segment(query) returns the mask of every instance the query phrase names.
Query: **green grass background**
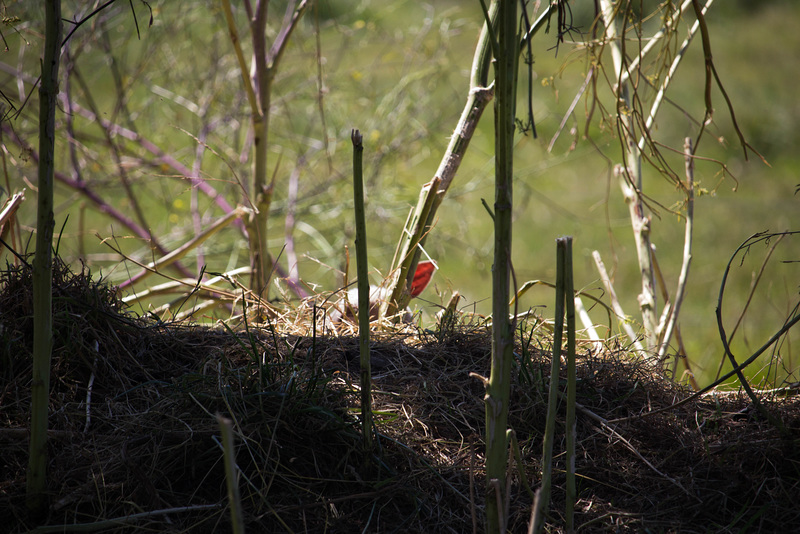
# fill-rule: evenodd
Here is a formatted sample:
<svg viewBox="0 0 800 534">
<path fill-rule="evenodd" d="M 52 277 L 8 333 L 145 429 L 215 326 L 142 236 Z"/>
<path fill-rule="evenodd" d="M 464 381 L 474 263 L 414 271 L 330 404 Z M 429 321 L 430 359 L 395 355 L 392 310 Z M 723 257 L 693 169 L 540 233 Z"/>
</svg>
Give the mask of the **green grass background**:
<svg viewBox="0 0 800 534">
<path fill-rule="evenodd" d="M 376 279 L 388 270 L 403 223 L 423 184 L 433 176 L 465 101 L 472 54 L 482 18 L 477 1 L 391 2 L 320 1 L 318 12 L 311 11 L 292 40 L 274 86 L 270 156 L 277 178 L 270 232 L 270 248 L 276 255 L 283 245 L 289 174 L 300 164 L 294 235 L 300 276 L 312 290 L 333 290 L 339 285 L 345 245 L 353 249 L 350 130 L 357 127 L 364 134 L 370 261 Z M 798 122 L 797 75 L 800 70 L 800 3 L 773 0 L 759 2 L 717 1 L 708 15 L 714 61 L 748 142 L 767 159 L 769 166 L 753 155 L 745 161 L 720 91 L 714 90 L 715 115 L 698 153 L 725 163 L 735 179 L 723 177 L 714 161 L 698 162 L 695 178 L 706 193 L 696 198 L 694 259 L 679 328 L 700 383 L 712 380 L 723 357 L 714 315 L 723 268 L 738 245 L 756 231 L 798 230 Z M 145 25 L 150 14 L 145 5 L 134 2 L 142 37 L 137 39 L 129 5 L 120 5 L 79 30 L 69 47 L 72 59 L 94 102 L 105 117 L 136 130 L 191 167 L 202 125 L 211 123 L 202 174 L 235 205 L 249 174 L 249 165 L 241 160 L 248 124 L 247 106 L 219 2 L 153 2 L 154 26 Z M 555 279 L 555 238 L 574 235 L 576 286 L 601 294 L 590 252 L 598 249 L 612 273 L 623 308 L 637 321 L 638 272 L 629 218 L 611 167 L 621 159 L 613 129 L 592 126 L 584 138 L 585 98 L 550 152 L 546 150 L 588 69 L 585 56 L 569 41 L 556 48 L 554 31 L 535 38 L 533 107 L 539 139 L 519 135 L 515 165 L 515 231 L 513 261 L 518 282 Z M 465 310 L 489 313 L 493 227 L 480 199 L 493 203 L 493 116 L 489 108 L 439 214 L 438 224 L 428 241 L 428 251 L 440 264 L 434 285 L 417 305 L 430 313 L 456 289 L 465 296 Z M 57 227 L 67 218 L 59 252 L 75 262 L 81 254 L 93 268 L 119 283 L 130 273 L 95 236 L 115 237 L 125 251 L 148 261 L 149 246 L 88 205 L 81 196 L 62 188 L 58 194 Z M 145 210 L 149 227 L 169 246 L 178 246 L 191 236 L 191 187 L 167 167 L 141 165 L 139 146 L 123 143 L 122 163 Z M 798 300 L 800 241 L 790 238 L 778 246 L 732 347 L 742 361 L 780 326 Z M 703 56 L 697 40 L 682 66 L 668 96 L 681 107 L 666 105 L 653 131 L 660 143 L 680 149 L 685 136 L 695 136 L 703 111 Z M 670 292 L 674 292 L 682 254 L 683 222 L 667 208 L 678 208 L 683 197 L 654 170 L 645 170 L 645 192 L 662 206 L 654 215 L 652 235 Z M 81 176 L 129 216 L 133 213 L 99 129 L 76 116 Z M 38 6 L 11 4 L 22 19 L 18 32 L 3 32 L 28 74 L 36 74 L 41 19 Z M 753 247 L 743 263 L 736 262 L 723 310 L 728 329 L 736 321 L 767 248 Z M 203 247 L 208 271 L 222 271 L 247 264 L 246 242 L 231 229 Z M 758 366 L 761 377 L 797 380 L 797 333 Z M 22 187 L 22 177 L 34 180 L 35 166 L 21 154 L 12 152 L 10 189 Z M 528 293 L 520 304 L 552 316 L 553 291 L 541 288 Z M 13 126 L 35 145 L 36 94 Z M 324 130 L 318 103 L 315 16 L 319 22 L 324 90 Z M 573 2 L 573 25 L 587 33 L 591 20 L 590 2 Z M 30 194 L 21 218 L 28 228 L 34 226 L 34 195 Z M 61 170 L 71 174 L 69 146 L 60 140 Z M 201 197 L 200 210 L 207 222 L 222 214 Z M 15 95 L 15 79 L 4 73 L 3 92 Z M 78 101 L 88 97 L 75 78 L 69 87 Z M 271 3 L 273 21 L 283 15 L 284 1 Z M 82 3 L 65 1 L 65 17 L 77 12 Z M 682 177 L 682 160 L 678 154 L 670 161 Z M 247 43 L 245 20 L 239 12 L 240 32 Z M 593 320 L 603 323 L 606 314 L 592 309 Z M 577 31 L 567 38 L 579 41 L 588 36 Z"/>
</svg>

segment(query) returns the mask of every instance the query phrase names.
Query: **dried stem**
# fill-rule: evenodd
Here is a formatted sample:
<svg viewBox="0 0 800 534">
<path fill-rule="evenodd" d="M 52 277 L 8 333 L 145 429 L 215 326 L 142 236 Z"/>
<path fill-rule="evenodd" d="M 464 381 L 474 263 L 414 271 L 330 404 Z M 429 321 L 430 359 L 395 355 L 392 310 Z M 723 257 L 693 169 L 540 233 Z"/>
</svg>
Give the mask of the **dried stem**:
<svg viewBox="0 0 800 534">
<path fill-rule="evenodd" d="M 613 284 L 609 276 L 604 264 L 598 251 L 594 250 L 592 254 L 595 264 L 604 286 L 609 295 L 612 307 L 622 327 L 632 344 L 637 354 L 642 357 L 644 350 L 636 334 L 633 330 L 627 317 L 621 305 L 614 289 Z"/>
<path fill-rule="evenodd" d="M 371 383 L 370 334 L 370 291 L 368 275 L 367 233 L 366 229 L 363 182 L 363 149 L 362 136 L 358 130 L 353 130 L 351 137 L 353 145 L 353 173 L 356 240 L 358 299 L 359 342 L 360 358 L 362 435 L 363 441 L 363 451 L 366 458 L 372 453 L 373 445 L 373 429 Z"/>
<path fill-rule="evenodd" d="M 40 518 L 45 518 L 48 503 L 46 474 L 48 461 L 47 438 L 50 386 L 50 375 L 53 335 L 52 286 L 53 279 L 52 242 L 54 228 L 53 195 L 53 181 L 55 162 L 56 113 L 58 89 L 58 78 L 62 29 L 60 0 L 48 0 L 45 5 L 46 23 L 44 53 L 42 64 L 42 80 L 40 88 L 39 127 L 39 138 L 41 159 L 38 169 L 38 194 L 36 251 L 33 263 L 33 362 L 31 388 L 31 407 L 29 456 L 26 484 L 28 509 Z"/>
<path fill-rule="evenodd" d="M 685 157 L 686 179 L 685 189 L 687 197 L 686 202 L 686 216 L 683 260 L 675 296 L 672 302 L 668 318 L 664 318 L 659 326 L 659 332 L 662 332 L 661 344 L 658 350 L 659 362 L 664 357 L 676 326 L 688 279 L 692 255 L 692 244 L 694 217 L 694 172 L 692 143 L 691 138 L 686 138 L 684 148 Z"/>
</svg>

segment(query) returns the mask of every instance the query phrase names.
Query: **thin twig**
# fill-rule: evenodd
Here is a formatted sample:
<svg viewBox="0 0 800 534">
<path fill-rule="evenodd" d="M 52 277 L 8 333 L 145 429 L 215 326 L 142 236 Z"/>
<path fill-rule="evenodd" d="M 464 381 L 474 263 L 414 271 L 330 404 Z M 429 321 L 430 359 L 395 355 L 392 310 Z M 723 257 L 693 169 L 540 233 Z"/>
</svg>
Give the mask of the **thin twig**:
<svg viewBox="0 0 800 534">
<path fill-rule="evenodd" d="M 599 423 L 605 429 L 615 436 L 633 453 L 647 466 L 658 475 L 672 483 L 688 496 L 696 500 L 697 497 L 684 488 L 678 481 L 659 470 L 649 461 L 623 436 L 611 425 L 611 422 L 596 414 L 581 404 L 576 402 L 576 408 L 589 417 Z"/>
<path fill-rule="evenodd" d="M 246 208 L 240 206 L 230 213 L 222 217 L 211 225 L 205 230 L 181 246 L 167 254 L 157 260 L 146 265 L 143 271 L 120 284 L 121 289 L 127 287 L 149 275 L 157 272 L 173 264 L 211 237 L 230 224 L 235 220 L 244 216 L 247 212 Z"/>
<path fill-rule="evenodd" d="M 755 408 L 781 432 L 785 434 L 786 430 L 781 420 L 772 416 L 766 408 L 762 405 L 750 386 L 746 378 L 743 373 L 743 369 L 738 364 L 729 344 L 730 339 L 725 332 L 722 316 L 722 310 L 723 298 L 728 276 L 730 271 L 731 264 L 740 251 L 751 246 L 751 237 L 738 248 L 731 257 L 725 269 L 720 287 L 716 312 L 716 316 L 718 328 L 724 351 L 731 363 L 742 387 L 750 398 Z"/>
<path fill-rule="evenodd" d="M 624 83 L 628 81 L 632 72 L 636 72 L 639 68 L 639 64 L 664 37 L 668 35 L 669 31 L 674 31 L 674 22 L 681 18 L 691 5 L 693 0 L 685 0 L 681 6 L 673 12 L 673 16 L 668 19 L 670 22 L 670 27 L 665 27 L 661 29 L 649 38 L 647 43 L 640 51 L 630 62 L 627 70 L 623 72 L 620 82 Z"/>
<path fill-rule="evenodd" d="M 749 148 L 758 154 L 746 141 L 737 121 L 732 104 L 716 70 L 713 60 L 710 41 L 709 31 L 704 16 L 707 8 L 714 0 L 708 0 L 705 8 L 701 9 L 698 0 L 692 0 L 692 2 L 699 26 L 701 34 L 704 56 L 706 70 L 705 87 L 705 97 L 706 115 L 703 123 L 703 127 L 710 122 L 713 115 L 713 105 L 711 96 L 712 84 L 711 78 L 713 77 L 727 105 L 733 126 L 738 137 L 744 153 L 745 160 L 749 159 L 747 149 Z M 696 147 L 704 130 L 702 128 L 695 143 Z"/>
<path fill-rule="evenodd" d="M 226 19 L 229 33 L 239 67 L 245 91 L 252 113 L 257 113 L 259 108 L 254 89 L 248 74 L 250 69 L 247 66 L 241 46 L 240 40 L 231 8 L 230 0 L 222 0 L 222 4 Z"/>
<path fill-rule="evenodd" d="M 656 115 L 659 109 L 661 104 L 665 99 L 666 92 L 672 81 L 676 71 L 683 59 L 688 48 L 700 26 L 699 19 L 690 29 L 688 35 L 682 44 L 663 80 L 654 99 L 647 119 L 643 131 L 649 132 L 654 124 Z M 643 150 L 646 138 L 643 134 L 638 143 L 639 150 Z M 707 11 L 714 0 L 708 0 L 706 5 L 703 9 L 703 14 Z M 691 3 L 695 0 L 689 0 L 685 3 Z M 682 13 L 685 6 L 681 6 Z"/>
<path fill-rule="evenodd" d="M 692 242 L 694 218 L 693 214 L 694 202 L 694 173 L 692 139 L 687 137 L 684 144 L 685 156 L 686 182 L 686 203 L 687 207 L 683 256 L 682 264 L 675 296 L 673 300 L 668 321 L 664 324 L 659 325 L 659 329 L 663 334 L 658 352 L 659 361 L 664 357 L 676 326 L 687 283 L 692 256 Z"/>
<path fill-rule="evenodd" d="M 637 354 L 641 356 L 644 354 L 644 350 L 637 336 L 630 325 L 627 317 L 622 308 L 604 264 L 598 251 L 593 251 L 592 255 L 602 282 L 609 295 L 612 307 L 620 324 L 634 347 Z"/>
<path fill-rule="evenodd" d="M 601 339 L 580 297 L 576 295 L 574 298 L 574 302 L 575 308 L 587 334 L 590 341 L 592 342 L 593 352 L 598 353 L 602 350 L 603 344 Z"/>
<path fill-rule="evenodd" d="M 592 79 L 594 71 L 594 67 L 592 67 L 587 74 L 583 83 L 576 93 L 568 109 L 564 115 L 560 124 L 547 147 L 547 152 L 550 153 L 565 126 L 567 121 L 574 111 L 575 108 L 584 94 Z"/>
<path fill-rule="evenodd" d="M 742 324 L 749 309 L 758 287 L 766 271 L 766 267 L 778 245 L 785 236 L 781 234 L 768 250 L 763 259 L 757 273 L 752 280 L 746 300 L 728 337 L 728 343 L 732 342 L 739 328 Z M 725 357 L 723 354 L 717 373 L 718 378 L 724 365 Z M 757 236 L 751 236 L 752 239 Z"/>
<path fill-rule="evenodd" d="M 145 512 L 89 523 L 55 525 L 43 526 L 35 528 L 30 531 L 33 534 L 42 534 L 72 532 L 94 532 L 117 528 L 124 525 L 132 523 L 141 519 L 147 519 L 165 515 L 217 509 L 223 506 L 219 503 L 213 504 L 197 505 L 156 510 Z"/>
</svg>

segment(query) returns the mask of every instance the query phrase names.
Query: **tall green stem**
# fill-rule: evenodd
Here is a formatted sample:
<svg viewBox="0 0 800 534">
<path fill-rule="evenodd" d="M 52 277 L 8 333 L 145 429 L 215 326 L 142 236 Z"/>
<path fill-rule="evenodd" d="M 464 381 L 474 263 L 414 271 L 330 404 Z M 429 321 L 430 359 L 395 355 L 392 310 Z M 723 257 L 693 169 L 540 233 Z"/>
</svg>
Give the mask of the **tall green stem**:
<svg viewBox="0 0 800 534">
<path fill-rule="evenodd" d="M 251 289 L 264 298 L 267 298 L 268 280 L 268 270 L 267 227 L 273 187 L 267 183 L 268 171 L 267 167 L 269 120 L 269 114 L 271 102 L 271 83 L 273 76 L 273 69 L 268 60 L 266 39 L 267 13 L 268 1 L 258 2 L 254 17 L 251 21 L 251 33 L 253 45 L 253 58 L 252 85 L 255 89 L 258 105 L 251 113 L 254 140 L 253 169 L 253 200 L 255 211 L 248 229 L 251 253 Z"/>
<path fill-rule="evenodd" d="M 563 273 L 564 279 L 563 297 L 565 302 L 567 331 L 567 392 L 566 425 L 566 506 L 565 512 L 567 533 L 574 533 L 574 508 L 577 494 L 575 472 L 576 438 L 577 440 L 576 420 L 576 322 L 572 251 L 572 236 L 557 239 L 559 253 L 563 247 L 565 259 L 564 264 L 565 272 Z"/>
<path fill-rule="evenodd" d="M 517 33 L 518 24 L 516 0 L 503 0 L 499 3 L 497 56 L 495 60 L 496 82 L 495 117 L 495 173 L 493 294 L 492 321 L 493 334 L 491 372 L 486 388 L 486 459 L 487 489 L 486 507 L 487 519 L 487 532 L 504 533 L 507 519 L 498 505 L 497 492 L 501 495 L 501 502 L 506 503 L 505 486 L 507 459 L 507 423 L 509 407 L 511 369 L 513 358 L 513 326 L 509 313 L 512 233 L 513 181 L 513 151 L 515 108 L 515 95 L 519 39 Z"/>
<path fill-rule="evenodd" d="M 55 112 L 57 104 L 58 88 L 59 55 L 62 31 L 60 0 L 47 0 L 45 5 L 46 11 L 45 43 L 41 82 L 39 90 L 40 100 L 39 126 L 40 156 L 38 172 L 38 202 L 36 251 L 33 263 L 34 328 L 31 415 L 31 431 L 27 485 L 27 505 L 31 511 L 41 511 L 47 506 L 46 495 L 47 436 L 51 356 L 52 351 L 52 243 L 54 226 L 53 193 L 55 131 Z"/>
<path fill-rule="evenodd" d="M 363 445 L 365 456 L 371 453 L 372 445 L 373 422 L 372 417 L 371 386 L 370 333 L 369 329 L 370 321 L 370 290 L 368 276 L 367 244 L 363 182 L 363 151 L 362 136 L 358 130 L 353 130 L 351 137 L 353 145 L 353 172 L 356 237 L 359 337 L 360 358 L 361 402 Z"/>
<path fill-rule="evenodd" d="M 536 503 L 535 518 L 534 523 L 536 527 L 533 532 L 540 533 L 543 523 L 542 518 L 549 508 L 551 491 L 553 446 L 557 414 L 558 390 L 562 347 L 565 309 L 566 279 L 566 248 L 557 240 L 556 296 L 554 321 L 553 344 L 548 401 L 548 408 L 543 441 L 542 466 L 542 480 L 540 497 Z"/>
</svg>

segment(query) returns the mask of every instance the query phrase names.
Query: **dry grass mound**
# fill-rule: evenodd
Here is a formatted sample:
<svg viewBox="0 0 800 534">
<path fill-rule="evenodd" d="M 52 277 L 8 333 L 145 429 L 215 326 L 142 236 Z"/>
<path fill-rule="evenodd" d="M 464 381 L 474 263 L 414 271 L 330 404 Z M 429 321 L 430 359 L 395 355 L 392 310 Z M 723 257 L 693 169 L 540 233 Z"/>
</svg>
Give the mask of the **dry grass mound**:
<svg viewBox="0 0 800 534">
<path fill-rule="evenodd" d="M 164 322 L 128 315 L 111 289 L 85 272 L 74 274 L 58 261 L 54 278 L 55 342 L 52 367 L 48 474 L 50 502 L 48 517 L 28 517 L 24 504 L 29 419 L 32 330 L 30 273 L 27 267 L 9 268 L 0 277 L 0 335 L 3 339 L 0 380 L 0 531 L 15 532 L 212 532 L 229 531 L 230 523 L 217 412 L 232 419 L 236 433 L 236 455 L 246 527 L 252 532 L 461 532 L 483 531 L 483 387 L 470 373 L 488 374 L 491 338 L 485 329 L 462 326 L 448 332 L 418 331 L 376 336 L 372 345 L 378 449 L 365 456 L 360 449 L 358 345 L 357 338 L 282 335 L 278 324 L 270 328 L 242 327 L 236 331 Z M 739 394 L 707 396 L 670 408 L 691 394 L 619 349 L 579 359 L 578 482 L 577 524 L 581 532 L 692 532 L 789 531 L 800 521 L 796 498 L 800 491 L 800 404 L 794 396 L 765 399 L 766 407 L 790 429 L 784 436 L 760 418 Z M 510 424 L 518 435 L 528 481 L 538 486 L 549 368 L 548 338 L 535 332 L 517 345 Z M 513 468 L 510 531 L 526 532 L 531 503 Z M 548 532 L 563 531 L 563 463 L 556 464 Z M 563 450 L 563 425 L 559 425 L 555 451 Z"/>
</svg>

